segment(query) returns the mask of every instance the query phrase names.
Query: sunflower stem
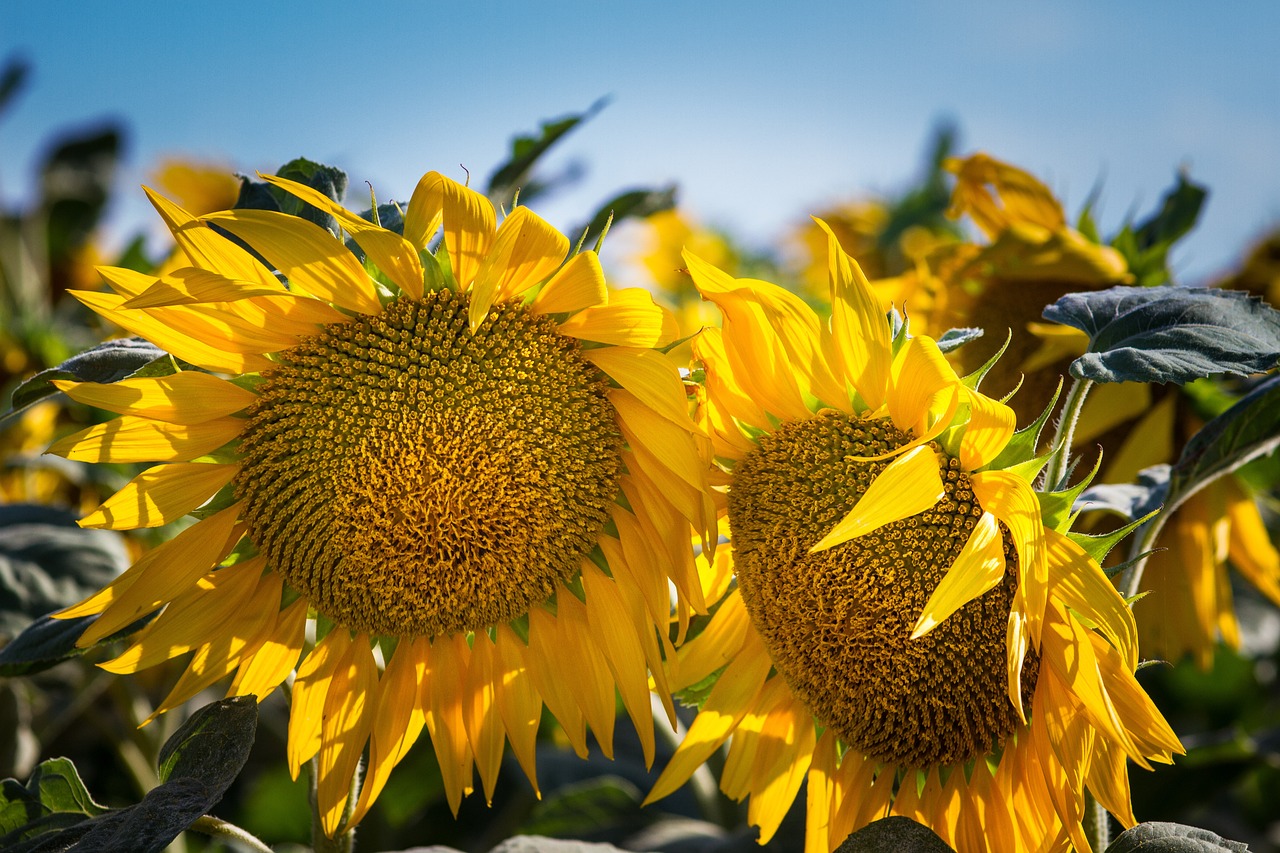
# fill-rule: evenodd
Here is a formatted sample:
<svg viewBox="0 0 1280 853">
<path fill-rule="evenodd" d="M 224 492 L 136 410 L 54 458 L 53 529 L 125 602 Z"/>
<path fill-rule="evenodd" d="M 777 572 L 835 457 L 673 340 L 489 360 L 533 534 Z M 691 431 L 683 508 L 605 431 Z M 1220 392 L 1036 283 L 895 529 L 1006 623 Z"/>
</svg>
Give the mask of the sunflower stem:
<svg viewBox="0 0 1280 853">
<path fill-rule="evenodd" d="M 312 811 L 312 846 L 314 853 L 354 853 L 354 830 L 345 826 L 354 809 L 361 774 L 358 767 L 352 779 L 352 788 L 347 800 L 342 820 L 339 825 L 341 829 L 331 838 L 325 833 L 318 797 L 318 758 L 314 757 L 306 764 L 309 786 L 309 799 Z"/>
<path fill-rule="evenodd" d="M 1058 490 L 1065 487 L 1065 479 L 1069 472 L 1070 450 L 1074 440 L 1074 432 L 1087 395 L 1093 383 L 1089 379 L 1075 378 L 1063 406 L 1062 412 L 1058 421 L 1052 445 L 1053 450 L 1044 474 L 1043 488 L 1048 491 Z"/>
<path fill-rule="evenodd" d="M 197 819 L 188 829 L 211 837 L 230 840 L 259 853 L 271 853 L 271 848 L 251 833 L 233 824 L 210 815 L 204 815 Z"/>
<path fill-rule="evenodd" d="M 1084 829 L 1092 847 L 1093 853 L 1103 853 L 1110 844 L 1110 814 L 1086 788 L 1084 795 Z"/>
</svg>

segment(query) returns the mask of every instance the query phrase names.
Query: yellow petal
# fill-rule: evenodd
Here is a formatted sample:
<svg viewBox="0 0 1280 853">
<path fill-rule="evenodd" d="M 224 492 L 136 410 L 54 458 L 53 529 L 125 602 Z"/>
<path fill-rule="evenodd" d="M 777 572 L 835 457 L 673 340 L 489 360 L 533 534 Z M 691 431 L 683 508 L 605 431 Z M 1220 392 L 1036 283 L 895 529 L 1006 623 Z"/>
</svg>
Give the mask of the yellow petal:
<svg viewBox="0 0 1280 853">
<path fill-rule="evenodd" d="M 193 265 L 231 277 L 264 286 L 278 286 L 279 282 L 256 258 L 242 248 L 211 229 L 201 221 L 175 204 L 144 187 L 146 194 L 168 226 L 178 246 Z"/>
<path fill-rule="evenodd" d="M 316 207 L 333 215 L 377 267 L 410 298 L 421 299 L 423 292 L 423 271 L 416 247 L 400 235 L 382 228 L 360 217 L 322 193 L 306 185 L 276 176 L 262 174 L 263 180 L 280 187 Z"/>
<path fill-rule="evenodd" d="M 321 729 L 326 697 L 335 668 L 345 656 L 351 641 L 347 629 L 338 628 L 331 631 L 316 645 L 299 666 L 291 694 L 286 753 L 292 778 L 297 779 L 301 766 L 317 754 L 321 747 Z"/>
<path fill-rule="evenodd" d="M 425 680 L 429 644 L 425 636 L 411 640 L 402 640 L 397 646 L 378 685 L 377 712 L 373 720 L 368 773 L 361 787 L 359 798 L 348 825 L 353 826 L 361 821 L 389 779 L 391 772 L 417 740 L 425 724 L 425 716 L 418 701 L 420 686 Z"/>
<path fill-rule="evenodd" d="M 503 752 L 503 726 L 497 706 L 497 693 L 495 683 L 496 651 L 487 631 L 479 631 L 474 634 L 467 671 L 466 690 L 468 696 L 464 698 L 465 724 L 487 803 L 491 805 Z"/>
<path fill-rule="evenodd" d="M 576 754 L 582 759 L 588 756 L 585 729 L 585 720 L 574 696 L 568 686 L 569 679 L 563 678 L 557 664 L 561 656 L 555 617 L 542 607 L 534 607 L 529 611 L 528 651 L 525 657 L 529 677 L 551 714 L 557 721 Z"/>
<path fill-rule="evenodd" d="M 608 294 L 604 275 L 597 255 L 593 252 L 582 252 L 571 259 L 540 289 L 531 306 L 534 313 L 550 314 L 575 312 L 587 308 L 607 304 Z"/>
<path fill-rule="evenodd" d="M 995 517 L 991 513 L 983 512 L 964 547 L 929 598 L 913 631 L 910 639 L 916 639 L 926 634 L 961 607 L 995 587 L 1004 577 L 1006 567 L 1002 537 Z"/>
<path fill-rule="evenodd" d="M 473 282 L 495 236 L 496 216 L 493 206 L 484 196 L 435 172 L 431 172 L 422 178 L 412 196 L 406 221 L 406 238 L 416 245 L 423 245 L 440 221 L 444 226 L 444 246 L 450 259 L 456 282 L 464 290 Z"/>
<path fill-rule="evenodd" d="M 610 666 L 604 658 L 598 643 L 599 637 L 589 623 L 586 606 L 571 592 L 561 589 L 557 595 L 556 625 L 558 634 L 559 676 L 566 679 L 569 688 L 606 757 L 613 758 L 612 738 L 616 712 L 615 685 Z M 573 673 L 572 677 L 566 677 L 565 673 Z"/>
<path fill-rule="evenodd" d="M 610 668 L 626 709 L 634 724 L 640 739 L 646 768 L 652 765 L 655 747 L 651 704 L 649 698 L 647 667 L 643 650 L 634 630 L 634 624 L 613 580 L 590 564 L 583 564 L 582 579 L 585 592 L 588 622 Z"/>
<path fill-rule="evenodd" d="M 799 701 L 793 700 L 776 706 L 766 718 L 761 730 L 761 746 L 755 758 L 753 790 L 748 809 L 748 820 L 760 828 L 760 844 L 765 844 L 773 837 L 794 801 L 809 768 L 816 742 L 816 731 L 811 713 Z"/>
<path fill-rule="evenodd" d="M 832 293 L 832 331 L 833 347 L 843 375 L 872 410 L 878 409 L 884 402 L 889 383 L 892 358 L 889 327 L 886 317 L 886 308 L 874 291 L 857 262 L 844 251 L 831 228 L 822 219 L 813 219 L 828 236 L 828 262 Z"/>
<path fill-rule="evenodd" d="M 672 685 L 678 690 L 697 684 L 744 653 L 744 644 L 759 636 L 751 629 L 749 617 L 739 591 L 735 588 L 726 597 L 704 629 L 698 636 L 683 645 L 678 651 L 680 679 Z"/>
<path fill-rule="evenodd" d="M 695 427 L 688 413 L 688 398 L 680 374 L 673 361 L 662 353 L 653 350 L 628 347 L 603 347 L 584 351 L 586 358 L 598 367 L 650 409 L 685 430 L 693 431 Z"/>
<path fill-rule="evenodd" d="M 939 473 L 937 453 L 927 446 L 919 446 L 893 460 L 870 485 L 855 505 L 838 524 L 810 549 L 810 553 L 820 552 L 876 530 L 887 524 L 910 517 L 934 506 L 945 494 Z"/>
<path fill-rule="evenodd" d="M 276 211 L 254 210 L 237 210 L 210 214 L 204 218 L 222 227 L 251 245 L 279 269 L 291 285 L 319 298 L 357 313 L 376 314 L 382 310 L 373 283 L 355 256 L 327 230 L 308 221 Z"/>
<path fill-rule="evenodd" d="M 462 797 L 471 792 L 473 756 L 467 734 L 463 697 L 468 652 L 464 636 L 452 635 L 439 638 L 433 643 L 428 660 L 428 677 L 421 687 L 426 694 L 423 703 L 427 710 L 424 721 L 430 735 L 440 769 L 448 804 L 456 817 Z"/>
<path fill-rule="evenodd" d="M 496 647 L 498 654 L 496 668 L 499 710 L 514 754 L 534 789 L 535 795 L 540 798 L 536 777 L 536 743 L 543 703 L 534 688 L 525 663 L 527 647 L 507 624 L 497 626 Z"/>
<path fill-rule="evenodd" d="M 933 424 L 929 416 L 940 412 L 940 403 L 949 391 L 955 393 L 962 387 L 956 374 L 931 338 L 921 336 L 910 339 L 895 358 L 892 367 L 892 385 L 887 400 L 889 412 L 896 426 L 905 431 L 913 431 L 917 436 L 926 433 Z"/>
<path fill-rule="evenodd" d="M 170 601 L 189 588 L 213 566 L 222 560 L 241 538 L 244 527 L 236 524 L 239 508 L 238 504 L 227 508 L 187 528 L 168 541 L 146 553 L 128 570 L 115 581 L 82 603 L 59 613 L 63 619 L 100 611 L 100 617 L 84 631 L 78 643 L 85 647 L 118 631 Z"/>
<path fill-rule="evenodd" d="M 55 442 L 46 452 L 76 461 L 124 463 L 162 461 L 183 462 L 208 454 L 240 436 L 246 421 L 232 417 L 223 417 L 192 425 L 169 424 L 143 417 L 124 415 L 101 424 L 95 425 Z"/>
<path fill-rule="evenodd" d="M 967 212 L 988 237 L 995 237 L 1012 223 L 1027 222 L 1052 230 L 1065 226 L 1065 218 L 1061 207 L 1047 186 L 1025 171 L 980 152 L 967 158 L 949 160 L 945 167 L 957 175 L 957 182 L 948 214 L 955 217 Z"/>
<path fill-rule="evenodd" d="M 653 302 L 651 295 L 639 289 L 628 289 L 610 294 L 610 303 L 586 308 L 571 316 L 559 325 L 559 332 L 580 339 L 618 346 L 647 347 L 662 347 L 675 341 L 679 334 L 678 325 L 670 313 Z"/>
<path fill-rule="evenodd" d="M 1053 596 L 1092 623 L 1112 641 L 1131 671 L 1137 668 L 1138 660 L 1138 640 L 1136 624 L 1130 608 L 1096 562 L 1068 537 L 1046 527 L 1045 531 L 1048 561 L 1054 579 Z"/>
<path fill-rule="evenodd" d="M 477 327 L 495 300 L 517 297 L 552 274 L 562 262 L 569 247 L 567 238 L 526 207 L 517 207 L 503 222 L 497 233 L 492 247 L 484 259 L 471 289 L 469 317 L 472 330 Z"/>
<path fill-rule="evenodd" d="M 342 825 L 345 808 L 371 727 L 377 679 L 377 667 L 366 635 L 358 635 L 335 667 L 325 695 L 318 766 L 317 803 L 326 835 L 333 837 Z"/>
<path fill-rule="evenodd" d="M 1261 518 L 1257 506 L 1230 477 L 1225 481 L 1226 495 L 1226 513 L 1230 523 L 1228 549 L 1231 562 L 1243 576 L 1274 603 L 1280 607 L 1280 554 L 1272 543 Z"/>
<path fill-rule="evenodd" d="M 123 415 L 133 415 L 157 421 L 186 425 L 194 425 L 241 411 L 258 398 L 254 393 L 211 375 L 195 371 L 182 371 L 169 376 L 146 378 L 128 378 L 109 384 L 53 380 L 53 384 L 75 401 Z"/>
<path fill-rule="evenodd" d="M 259 354 L 228 351 L 218 336 L 197 337 L 175 328 L 168 321 L 179 308 L 163 309 L 171 313 L 167 315 L 156 314 L 160 309 L 131 311 L 119 309 L 128 296 L 113 293 L 78 291 L 70 291 L 71 295 L 91 309 L 133 334 L 140 335 L 176 357 L 202 368 L 217 372 L 235 374 L 259 372 L 272 366 L 273 362 Z"/>
<path fill-rule="evenodd" d="M 195 268 L 176 270 L 159 278 L 142 293 L 129 299 L 122 307 L 132 309 L 213 303 L 231 303 L 226 310 L 237 310 L 243 302 L 250 301 L 272 315 L 274 323 L 284 319 L 289 328 L 281 329 L 273 326 L 273 330 L 296 336 L 313 333 L 318 324 L 344 322 L 348 318 L 326 302 L 298 292 L 289 291 L 279 284 L 273 287 L 257 285 Z"/>
<path fill-rule="evenodd" d="M 232 479 L 239 470 L 239 464 L 173 463 L 154 466 L 138 475 L 90 514 L 79 521 L 80 527 L 122 530 L 161 526 L 184 516 L 201 505 Z"/>
<path fill-rule="evenodd" d="M 229 626 L 238 626 L 239 616 L 243 616 L 243 605 L 258 586 L 266 558 L 256 558 L 243 563 L 208 573 L 191 588 L 175 598 L 153 622 L 133 637 L 131 646 L 114 659 L 99 664 L 104 670 L 119 674 L 137 672 L 186 653 L 225 632 Z"/>
<path fill-rule="evenodd" d="M 1008 527 L 1018 555 L 1018 588 L 1013 608 L 1024 615 L 1030 643 L 1038 648 L 1049 586 L 1048 565 L 1045 542 L 1046 530 L 1041 521 L 1039 500 L 1029 484 L 1016 474 L 1004 471 L 990 471 L 971 474 L 972 489 L 982 508 L 994 515 Z"/>
<path fill-rule="evenodd" d="M 979 470 L 997 458 L 1007 445 L 1016 428 L 1016 417 L 1012 409 L 1000 402 L 975 391 L 967 391 L 965 396 L 970 407 L 970 417 L 961 437 L 959 454 L 962 468 L 967 471 Z"/>
<path fill-rule="evenodd" d="M 255 695 L 260 702 L 273 692 L 297 666 L 304 643 L 308 601 L 300 597 L 278 614 L 274 625 L 262 644 L 250 655 L 243 660 L 227 695 Z"/>
</svg>

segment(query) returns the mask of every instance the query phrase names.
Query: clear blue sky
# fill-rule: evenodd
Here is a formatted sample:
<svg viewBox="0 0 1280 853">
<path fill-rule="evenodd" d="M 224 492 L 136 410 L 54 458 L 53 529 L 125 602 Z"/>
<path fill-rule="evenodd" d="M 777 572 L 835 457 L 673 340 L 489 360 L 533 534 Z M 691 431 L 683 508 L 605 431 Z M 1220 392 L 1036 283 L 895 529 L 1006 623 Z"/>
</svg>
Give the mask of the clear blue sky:
<svg viewBox="0 0 1280 853">
<path fill-rule="evenodd" d="M 1101 180 L 1103 224 L 1112 228 L 1128 211 L 1152 209 L 1180 166 L 1213 191 L 1201 226 L 1174 261 L 1188 282 L 1231 264 L 1247 242 L 1280 219 L 1280 4 L 1270 2 L 980 3 L 640 2 L 308 3 L 229 0 L 214 3 L 5 2 L 0 9 L 0 57 L 18 51 L 35 66 L 32 83 L 0 124 L 0 197 L 12 206 L 29 190 L 37 151 L 53 129 L 110 117 L 126 121 L 130 135 L 122 199 L 113 213 L 114 227 L 129 231 L 150 215 L 135 188 L 163 154 L 181 154 L 222 161 L 239 170 L 271 169 L 300 154 L 348 169 L 354 187 L 371 180 L 382 198 L 407 196 L 420 174 L 434 168 L 462 178 L 461 163 L 482 181 L 502 158 L 512 134 L 610 95 L 609 107 L 564 143 L 556 161 L 583 160 L 591 171 L 581 186 L 540 210 L 563 228 L 582 219 L 605 197 L 626 186 L 679 181 L 684 204 L 701 218 L 761 240 L 837 196 L 901 187 L 917 170 L 928 131 L 941 116 L 959 122 L 963 151 L 980 149 L 1028 168 L 1046 180 L 1074 212 Z"/>
</svg>

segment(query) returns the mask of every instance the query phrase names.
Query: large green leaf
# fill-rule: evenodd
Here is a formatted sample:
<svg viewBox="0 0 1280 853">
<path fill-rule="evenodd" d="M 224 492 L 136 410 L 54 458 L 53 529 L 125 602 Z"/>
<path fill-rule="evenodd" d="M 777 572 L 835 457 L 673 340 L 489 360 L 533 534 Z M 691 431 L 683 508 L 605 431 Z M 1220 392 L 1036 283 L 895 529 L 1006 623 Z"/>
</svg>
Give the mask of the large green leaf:
<svg viewBox="0 0 1280 853">
<path fill-rule="evenodd" d="M 69 762 L 55 767 L 58 785 L 47 785 L 34 778 L 24 786 L 7 779 L 3 784 L 3 798 L 0 802 L 0 832 L 0 848 L 9 853 L 60 853 L 64 851 L 130 851 L 134 853 L 158 853 L 168 846 L 177 836 L 218 803 L 247 760 L 256 729 L 257 707 L 254 697 L 235 697 L 202 708 L 166 742 L 162 750 L 161 772 L 165 782 L 150 791 L 139 804 L 107 811 L 92 801 Z"/>
<path fill-rule="evenodd" d="M 1235 853 L 1247 853 L 1249 847 L 1243 843 L 1224 839 L 1211 831 L 1176 823 L 1152 821 L 1140 824 L 1122 833 L 1106 849 L 1106 853 L 1219 853 L 1226 850 Z"/>
<path fill-rule="evenodd" d="M 139 336 L 109 340 L 75 355 L 55 367 L 39 372 L 25 381 L 14 390 L 12 397 L 12 411 L 17 411 L 58 392 L 52 380 L 66 380 L 102 383 L 113 383 L 125 378 L 158 359 L 168 357 L 164 351 Z"/>
<path fill-rule="evenodd" d="M 17 635 L 39 616 L 75 603 L 111 581 L 129 565 L 129 556 L 119 535 L 109 531 L 81 529 L 76 523 L 74 515 L 65 510 L 37 505 L 13 504 L 0 506 L 0 634 Z"/>
<path fill-rule="evenodd" d="M 1244 292 L 1164 286 L 1151 288 L 1117 287 L 1102 291 L 1068 294 L 1043 311 L 1044 318 L 1085 331 L 1090 340 L 1086 353 L 1071 364 L 1070 371 L 1074 377 L 1099 382 L 1185 383 L 1207 376 L 1225 373 L 1245 375 L 1268 370 L 1280 360 L 1280 312 Z"/>
<path fill-rule="evenodd" d="M 1209 421 L 1187 443 L 1171 472 L 1169 492 L 1172 499 L 1188 495 L 1205 483 L 1236 470 L 1253 459 L 1273 452 L 1280 444 L 1280 374 L 1265 380 L 1223 413 Z"/>
</svg>

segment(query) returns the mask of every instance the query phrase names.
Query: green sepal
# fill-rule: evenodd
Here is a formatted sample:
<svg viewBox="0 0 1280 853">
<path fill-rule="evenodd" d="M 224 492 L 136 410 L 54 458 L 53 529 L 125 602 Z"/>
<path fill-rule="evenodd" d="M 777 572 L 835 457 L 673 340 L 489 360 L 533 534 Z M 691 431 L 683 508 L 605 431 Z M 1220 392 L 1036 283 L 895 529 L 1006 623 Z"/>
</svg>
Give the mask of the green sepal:
<svg viewBox="0 0 1280 853">
<path fill-rule="evenodd" d="M 999 470 L 1019 465 L 1033 458 L 1039 445 L 1043 428 L 1048 421 L 1057 404 L 1062 388 L 1061 378 L 1050 401 L 1036 420 L 1014 433 L 1000 454 L 982 470 Z M 1047 462 L 1048 454 L 1042 459 Z"/>
<path fill-rule="evenodd" d="M 1113 548 L 1121 541 L 1157 514 L 1160 510 L 1156 509 L 1140 518 L 1136 519 L 1113 531 L 1102 534 L 1088 534 L 1077 531 L 1067 531 L 1066 535 L 1076 544 L 1084 550 L 1100 565 Z M 1119 571 L 1121 567 L 1116 567 L 1108 571 L 1109 575 Z"/>
<path fill-rule="evenodd" d="M 1009 331 L 1003 344 L 995 354 L 985 363 L 975 371 L 962 378 L 961 382 L 972 390 L 977 391 L 981 382 L 1004 354 L 1012 340 L 1012 332 Z"/>
<path fill-rule="evenodd" d="M 1072 511 L 1079 496 L 1090 484 L 1100 469 L 1103 454 L 1098 453 L 1093 469 L 1075 485 L 1058 491 L 1038 492 L 1043 524 L 1060 533 L 1065 533 L 1070 527 L 1077 513 Z"/>
</svg>

